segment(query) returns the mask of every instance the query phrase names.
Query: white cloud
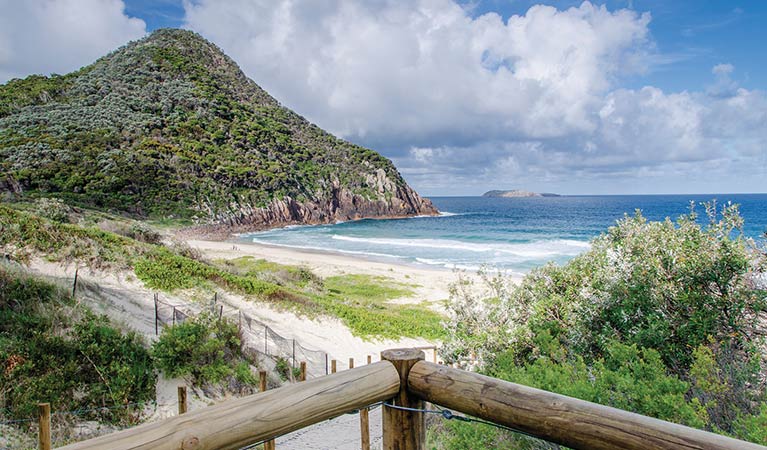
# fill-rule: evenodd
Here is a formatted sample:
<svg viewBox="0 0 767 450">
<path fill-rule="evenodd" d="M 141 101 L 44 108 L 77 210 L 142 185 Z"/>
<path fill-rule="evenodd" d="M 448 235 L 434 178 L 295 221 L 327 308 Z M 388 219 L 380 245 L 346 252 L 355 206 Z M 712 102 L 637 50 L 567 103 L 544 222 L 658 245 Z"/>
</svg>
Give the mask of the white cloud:
<svg viewBox="0 0 767 450">
<path fill-rule="evenodd" d="M 729 74 L 733 72 L 735 67 L 731 64 L 727 63 L 721 63 L 723 64 L 718 64 L 713 67 L 712 69 L 712 73 L 719 76 Z"/>
<path fill-rule="evenodd" d="M 767 102 L 763 92 L 742 90 L 732 78 L 735 68 L 727 63 L 713 67 L 714 82 L 706 92 L 667 93 L 653 86 L 627 90 L 619 85 L 624 76 L 644 73 L 665 56 L 657 53 L 649 32 L 650 14 L 624 10 L 613 11 L 587 3 L 563 11 L 547 6 L 533 6 L 525 14 L 504 19 L 492 13 L 473 18 L 471 11 L 449 0 L 420 0 L 414 3 L 391 1 L 301 3 L 288 0 L 275 7 L 270 0 L 234 0 L 222 5 L 211 0 L 186 0 L 186 26 L 213 40 L 239 61 L 246 73 L 288 106 L 343 137 L 383 150 L 415 186 L 429 193 L 479 192 L 490 186 L 548 189 L 549 185 L 571 192 L 648 192 L 708 190 L 717 172 L 721 190 L 764 190 L 765 156 Z M 662 175 L 677 178 L 675 190 Z"/>
<path fill-rule="evenodd" d="M 306 3 L 286 1 L 276 8 L 271 0 L 233 0 L 224 4 L 207 0 L 185 2 L 187 26 L 210 38 L 233 56 L 254 79 L 283 102 L 342 136 L 374 142 L 391 142 L 394 135 L 402 143 L 434 143 L 437 138 L 448 144 L 460 140 L 517 135 L 551 137 L 595 129 L 593 110 L 614 77 L 642 70 L 643 55 L 647 53 L 647 25 L 651 17 L 626 10 L 614 12 L 588 3 L 563 11 L 547 6 L 534 6 L 523 16 L 513 16 L 506 22 L 492 12 L 473 19 L 463 7 L 449 0 L 423 0 L 415 3 L 391 1 Z"/>
<path fill-rule="evenodd" d="M 145 33 L 145 24 L 142 20 L 126 16 L 122 0 L 0 0 L 0 83 L 15 77 L 22 77 L 35 73 L 67 73 L 91 62 L 130 40 L 142 37 Z"/>
</svg>

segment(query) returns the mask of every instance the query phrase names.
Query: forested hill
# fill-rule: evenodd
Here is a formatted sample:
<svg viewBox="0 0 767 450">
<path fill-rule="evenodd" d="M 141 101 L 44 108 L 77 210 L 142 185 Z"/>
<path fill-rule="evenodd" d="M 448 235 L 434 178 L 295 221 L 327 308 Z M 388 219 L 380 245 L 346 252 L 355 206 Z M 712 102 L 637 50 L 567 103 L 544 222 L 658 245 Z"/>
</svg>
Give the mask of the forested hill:
<svg viewBox="0 0 767 450">
<path fill-rule="evenodd" d="M 293 223 L 320 223 L 369 217 L 396 217 L 436 213 L 434 206 L 408 186 L 390 161 L 373 151 L 336 138 L 280 104 L 245 75 L 220 49 L 193 32 L 164 28 L 139 41 L 133 42 L 71 74 L 11 80 L 0 88 L 0 191 L 5 198 L 55 196 L 74 204 L 118 211 L 141 217 L 188 217 L 232 232 Z"/>
</svg>

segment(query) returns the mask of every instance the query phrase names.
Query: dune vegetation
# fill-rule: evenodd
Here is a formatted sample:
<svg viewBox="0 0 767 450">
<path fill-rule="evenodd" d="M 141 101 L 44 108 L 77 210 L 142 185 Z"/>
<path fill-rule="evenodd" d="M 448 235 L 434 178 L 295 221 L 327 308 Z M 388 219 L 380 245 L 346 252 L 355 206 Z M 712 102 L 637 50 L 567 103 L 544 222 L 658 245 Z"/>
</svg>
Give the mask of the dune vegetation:
<svg viewBox="0 0 767 450">
<path fill-rule="evenodd" d="M 493 295 L 481 298 L 468 280 L 454 287 L 449 307 L 451 315 L 443 358 L 499 378 L 767 445 L 767 392 L 765 388 L 765 315 L 767 304 L 766 252 L 741 234 L 742 220 L 735 205 L 726 205 L 718 216 L 715 204 L 709 204 L 703 221 L 693 212 L 674 221 L 648 222 L 640 213 L 623 219 L 591 243 L 593 248 L 562 266 L 550 265 L 531 271 L 517 287 L 502 276 L 485 276 L 486 286 Z M 429 433 L 435 448 L 549 448 L 526 437 L 472 425 L 448 422 Z"/>
</svg>

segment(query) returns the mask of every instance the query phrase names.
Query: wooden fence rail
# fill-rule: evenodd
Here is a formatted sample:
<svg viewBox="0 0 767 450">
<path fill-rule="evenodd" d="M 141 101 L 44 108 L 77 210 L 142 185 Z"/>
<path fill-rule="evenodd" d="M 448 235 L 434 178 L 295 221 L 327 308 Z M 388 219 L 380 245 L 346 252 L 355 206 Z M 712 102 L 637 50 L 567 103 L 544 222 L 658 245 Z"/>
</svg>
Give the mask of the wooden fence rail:
<svg viewBox="0 0 767 450">
<path fill-rule="evenodd" d="M 395 349 L 382 352 L 382 361 L 201 409 L 168 419 L 63 447 L 68 450 L 180 449 L 185 450 L 233 449 L 270 439 L 354 410 L 359 410 L 379 401 L 387 401 L 382 413 L 384 450 L 420 450 L 425 449 L 424 402 L 428 402 L 579 450 L 593 449 L 598 450 L 767 450 L 762 446 L 600 405 L 424 361 L 424 353 L 416 349 Z"/>
<path fill-rule="evenodd" d="M 710 450 L 765 450 L 766 447 L 609 407 L 500 380 L 477 374 L 427 362 L 420 361 L 410 369 L 407 388 L 409 393 L 429 402 L 479 418 L 519 430 L 548 441 L 568 446 L 574 449 L 679 450 L 703 449 Z"/>
<path fill-rule="evenodd" d="M 178 416 L 62 447 L 67 450 L 123 450 L 127 449 L 190 450 L 235 449 L 282 435 L 392 397 L 399 392 L 400 380 L 397 370 L 388 361 L 374 364 L 256 394 L 194 411 Z"/>
</svg>

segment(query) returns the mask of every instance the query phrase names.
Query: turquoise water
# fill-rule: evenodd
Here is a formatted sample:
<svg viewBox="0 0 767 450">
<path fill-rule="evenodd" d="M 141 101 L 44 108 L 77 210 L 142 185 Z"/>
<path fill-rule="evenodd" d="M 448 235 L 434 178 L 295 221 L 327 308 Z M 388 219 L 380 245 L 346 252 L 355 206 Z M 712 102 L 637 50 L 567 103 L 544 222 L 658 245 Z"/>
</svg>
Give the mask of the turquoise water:
<svg viewBox="0 0 767 450">
<path fill-rule="evenodd" d="M 532 198 L 433 197 L 432 201 L 444 214 L 439 217 L 422 217 L 393 220 L 366 220 L 328 225 L 290 227 L 243 235 L 239 239 L 259 243 L 303 249 L 326 251 L 433 267 L 475 270 L 483 265 L 518 273 L 524 273 L 549 261 L 561 263 L 588 249 L 590 240 L 605 231 L 626 213 L 631 214 L 638 208 L 649 220 L 661 220 L 667 217 L 675 218 L 688 212 L 690 201 L 698 203 L 715 199 L 721 204 L 727 201 L 740 204 L 741 212 L 745 219 L 745 234 L 760 240 L 767 227 L 767 194 L 720 194 L 714 195 L 591 196 Z M 704 215 L 704 209 L 699 206 L 696 211 Z"/>
</svg>

